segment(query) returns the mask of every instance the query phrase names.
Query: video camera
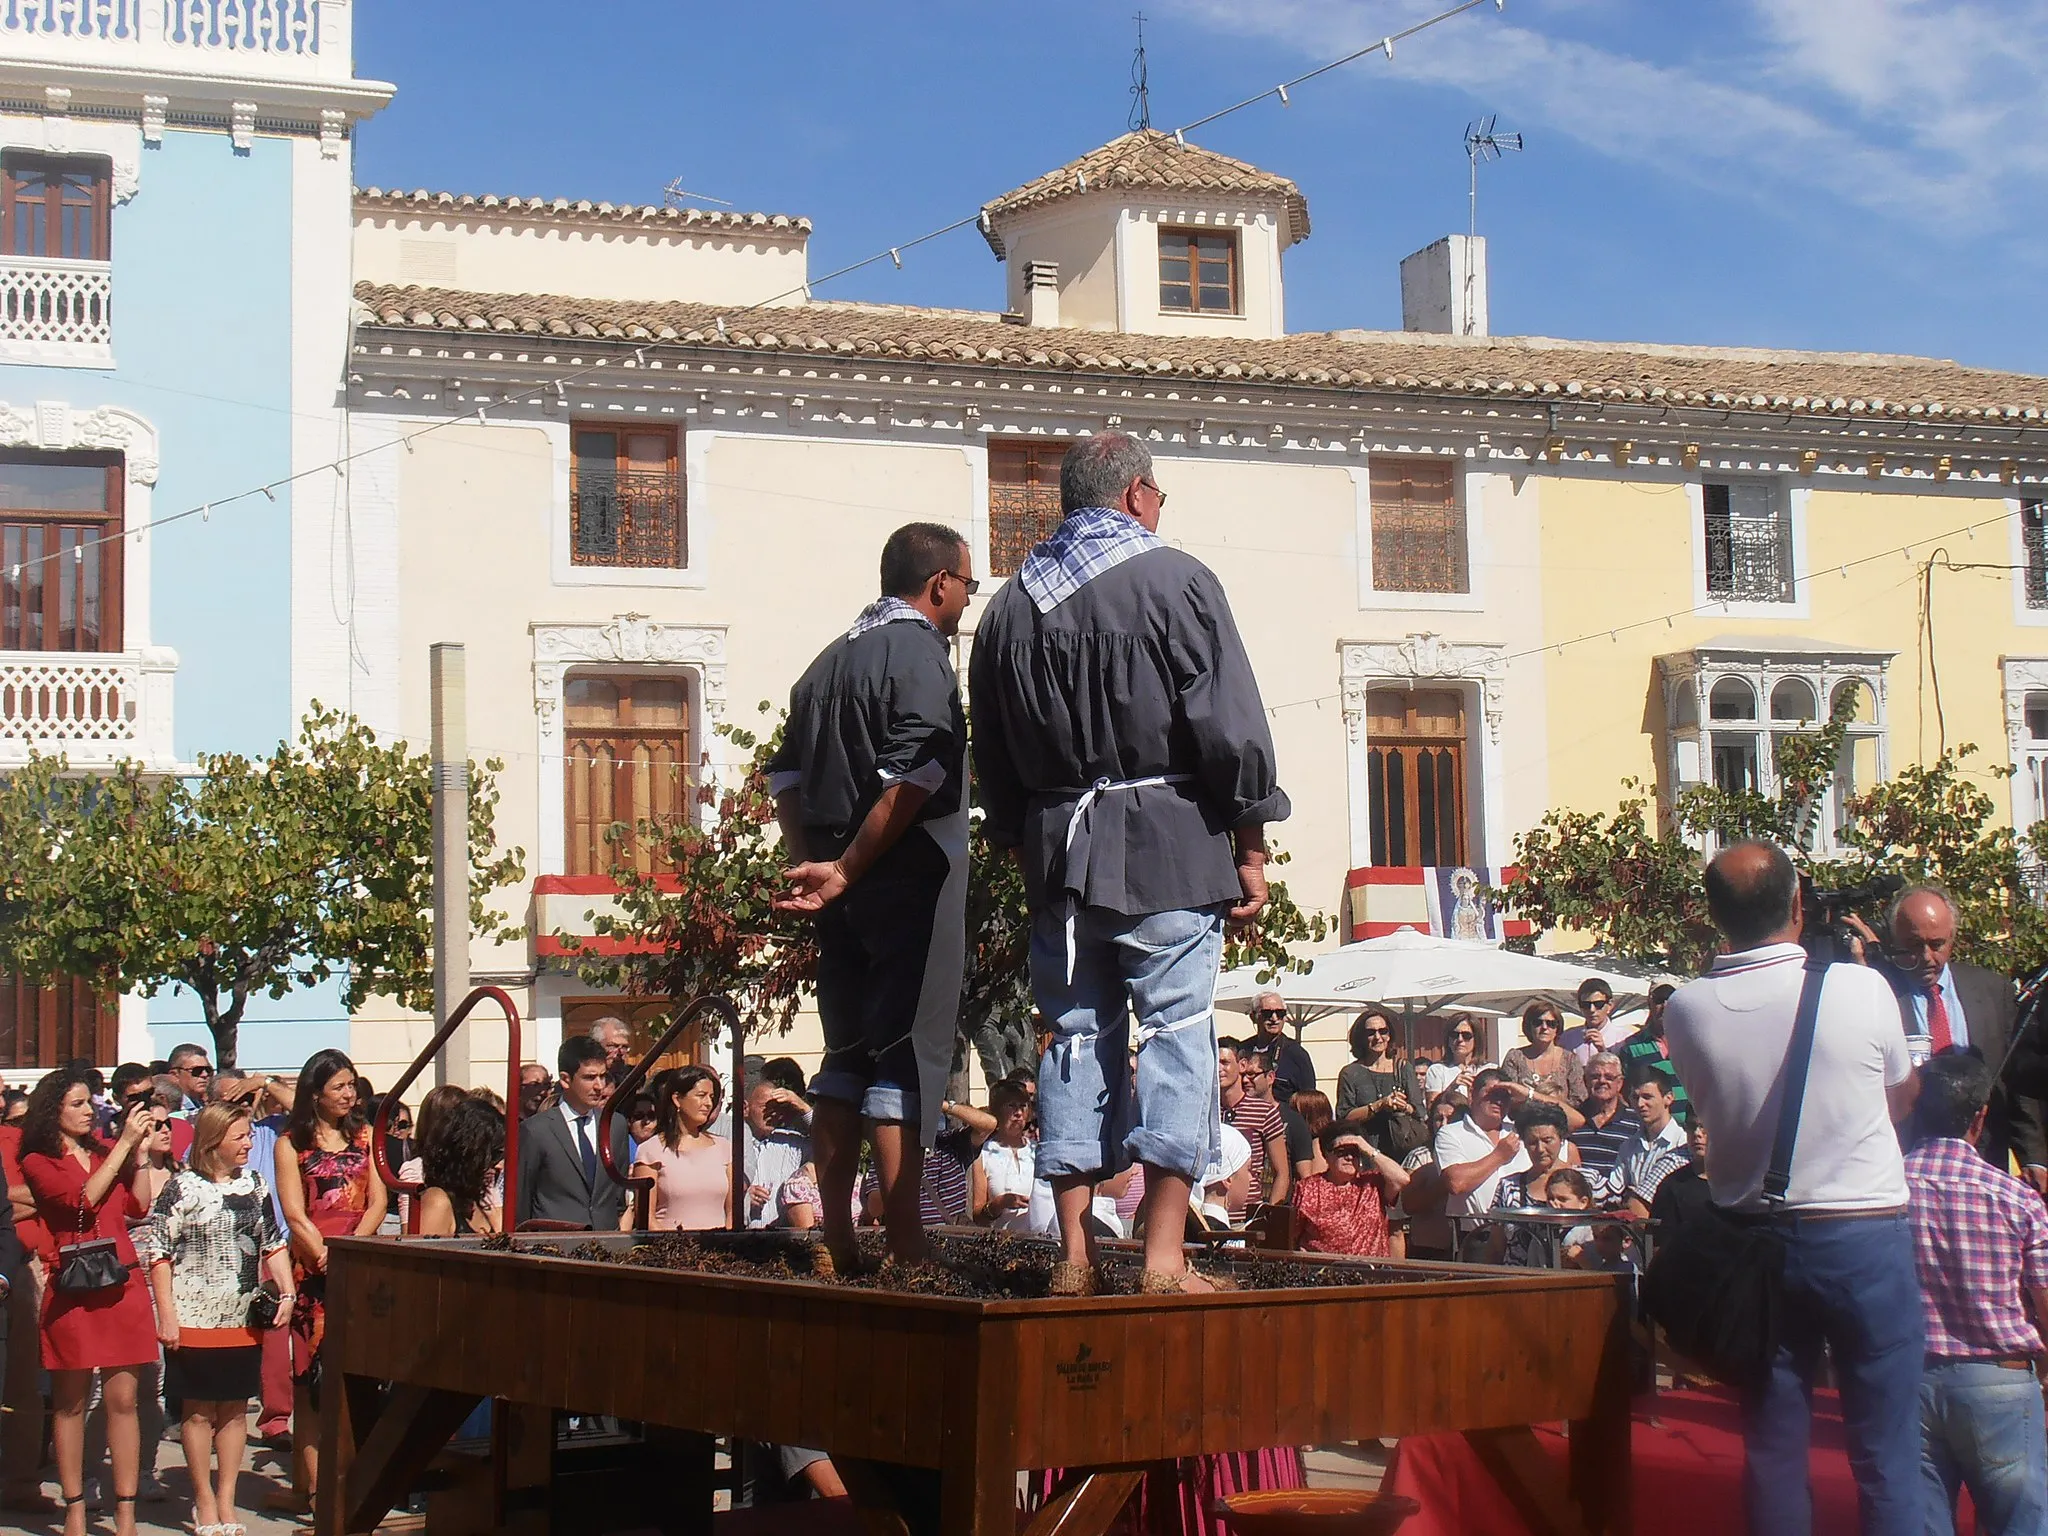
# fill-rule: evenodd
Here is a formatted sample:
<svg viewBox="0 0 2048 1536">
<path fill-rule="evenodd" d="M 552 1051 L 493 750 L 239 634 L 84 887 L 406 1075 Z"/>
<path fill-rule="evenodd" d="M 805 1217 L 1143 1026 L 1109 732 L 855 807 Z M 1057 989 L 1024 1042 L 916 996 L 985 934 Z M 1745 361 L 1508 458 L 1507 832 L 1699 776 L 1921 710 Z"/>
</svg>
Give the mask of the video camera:
<svg viewBox="0 0 2048 1536">
<path fill-rule="evenodd" d="M 1808 874 L 1800 874 L 1800 895 L 1803 919 L 1802 944 L 1810 955 L 1827 962 L 1853 962 L 1856 957 L 1854 946 L 1859 937 L 1843 920 L 1844 914 L 1888 900 L 1905 887 L 1905 879 L 1895 874 L 1878 874 L 1858 885 L 1831 890 L 1819 889 Z"/>
</svg>

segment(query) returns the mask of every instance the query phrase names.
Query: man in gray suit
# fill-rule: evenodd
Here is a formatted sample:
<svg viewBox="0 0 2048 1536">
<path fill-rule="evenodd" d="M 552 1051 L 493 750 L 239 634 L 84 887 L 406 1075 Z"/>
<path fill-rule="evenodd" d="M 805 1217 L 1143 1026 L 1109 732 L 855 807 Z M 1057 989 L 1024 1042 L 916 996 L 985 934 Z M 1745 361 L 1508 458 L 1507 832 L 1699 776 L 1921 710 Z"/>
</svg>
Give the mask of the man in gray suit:
<svg viewBox="0 0 2048 1536">
<path fill-rule="evenodd" d="M 1996 1071 L 2004 1062 L 2016 1019 L 2016 994 L 2011 980 L 1991 969 L 1952 959 L 1957 929 L 1957 909 L 1946 891 L 1934 884 L 1919 884 L 1899 892 L 1889 911 L 1885 936 L 1886 972 L 1896 992 L 1910 1056 L 1915 1066 L 1948 1049 L 1973 1049 Z M 2004 1171 L 2009 1153 L 2015 1155 L 2030 1184 L 2048 1194 L 2048 1138 L 2041 1101 L 2013 1092 L 2008 1081 L 1995 1084 L 1978 1150 L 1994 1166 Z"/>
<path fill-rule="evenodd" d="M 621 1230 L 626 1224 L 626 1190 L 604 1172 L 597 1146 L 599 1115 L 611 1091 L 605 1047 L 586 1034 L 565 1039 L 558 1053 L 560 1103 L 527 1119 L 521 1128 L 516 1214 L 519 1227 L 538 1220 L 582 1229 Z M 611 1137 L 615 1165 L 623 1172 L 628 1166 L 626 1117 L 622 1114 L 613 1118 Z"/>
</svg>

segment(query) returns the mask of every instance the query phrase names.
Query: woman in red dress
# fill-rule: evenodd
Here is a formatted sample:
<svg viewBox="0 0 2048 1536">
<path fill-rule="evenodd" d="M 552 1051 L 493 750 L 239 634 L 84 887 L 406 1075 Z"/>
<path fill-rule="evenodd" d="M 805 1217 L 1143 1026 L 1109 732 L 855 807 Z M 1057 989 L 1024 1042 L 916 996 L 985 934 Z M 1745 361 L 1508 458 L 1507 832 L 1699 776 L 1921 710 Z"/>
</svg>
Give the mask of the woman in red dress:
<svg viewBox="0 0 2048 1536">
<path fill-rule="evenodd" d="M 22 1171 L 51 1245 L 44 1255 L 49 1275 L 41 1321 L 43 1364 L 52 1376 L 55 1454 L 65 1507 L 64 1536 L 85 1536 L 84 1449 L 86 1408 L 95 1369 L 101 1376 L 118 1536 L 133 1536 L 140 1451 L 137 1386 L 139 1369 L 157 1360 L 155 1321 L 147 1286 L 127 1230 L 129 1219 L 147 1214 L 136 1193 L 141 1161 L 137 1154 L 152 1127 L 147 1102 L 132 1107 L 112 1148 L 97 1139 L 87 1069 L 69 1066 L 49 1073 L 33 1090 L 22 1136 Z M 127 1273 L 120 1286 L 84 1293 L 66 1292 L 57 1286 L 65 1246 L 99 1238 L 112 1239 Z"/>
<path fill-rule="evenodd" d="M 1386 1210 L 1408 1184 L 1410 1176 L 1400 1165 L 1377 1148 L 1353 1124 L 1334 1120 L 1318 1137 L 1327 1170 L 1298 1181 L 1293 1200 L 1297 1222 L 1296 1245 L 1306 1252 L 1387 1258 L 1389 1250 Z"/>
<path fill-rule="evenodd" d="M 286 1127 L 276 1146 L 277 1191 L 289 1231 L 297 1301 L 292 1313 L 294 1406 L 292 1494 L 283 1507 L 309 1512 L 316 1484 L 325 1311 L 326 1239 L 331 1236 L 374 1235 L 386 1214 L 389 1193 L 371 1169 L 369 1128 L 352 1061 L 342 1052 L 330 1049 L 317 1052 L 301 1069 Z"/>
</svg>

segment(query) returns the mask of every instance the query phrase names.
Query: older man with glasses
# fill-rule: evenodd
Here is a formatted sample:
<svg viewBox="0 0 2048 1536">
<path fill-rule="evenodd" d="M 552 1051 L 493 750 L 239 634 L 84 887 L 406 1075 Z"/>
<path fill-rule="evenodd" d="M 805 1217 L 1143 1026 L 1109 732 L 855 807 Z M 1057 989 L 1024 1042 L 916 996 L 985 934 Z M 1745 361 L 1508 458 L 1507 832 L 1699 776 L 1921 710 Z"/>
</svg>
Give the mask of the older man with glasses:
<svg viewBox="0 0 2048 1536">
<path fill-rule="evenodd" d="M 1295 1093 L 1316 1091 L 1318 1087 L 1316 1072 L 1308 1052 L 1297 1040 L 1288 1038 L 1285 1028 L 1288 1017 L 1287 1005 L 1279 993 L 1268 991 L 1258 995 L 1251 1011 L 1256 1033 L 1251 1045 L 1272 1059 L 1274 1071 L 1273 1094 L 1284 1105 Z"/>
</svg>

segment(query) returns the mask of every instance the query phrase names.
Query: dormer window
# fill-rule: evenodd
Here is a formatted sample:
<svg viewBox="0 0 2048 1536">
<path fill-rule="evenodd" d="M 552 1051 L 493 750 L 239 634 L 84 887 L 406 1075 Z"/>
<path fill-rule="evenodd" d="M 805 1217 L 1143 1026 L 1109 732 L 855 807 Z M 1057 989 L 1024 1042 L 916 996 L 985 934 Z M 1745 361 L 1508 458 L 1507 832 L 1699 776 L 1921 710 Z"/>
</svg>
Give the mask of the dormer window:
<svg viewBox="0 0 2048 1536">
<path fill-rule="evenodd" d="M 1215 314 L 1239 313 L 1237 244 L 1235 233 L 1166 228 L 1159 231 L 1159 308 L 1164 312 Z"/>
</svg>

